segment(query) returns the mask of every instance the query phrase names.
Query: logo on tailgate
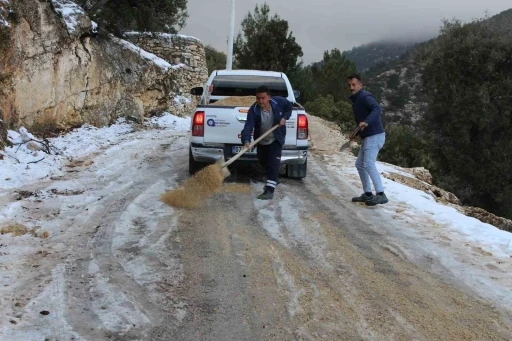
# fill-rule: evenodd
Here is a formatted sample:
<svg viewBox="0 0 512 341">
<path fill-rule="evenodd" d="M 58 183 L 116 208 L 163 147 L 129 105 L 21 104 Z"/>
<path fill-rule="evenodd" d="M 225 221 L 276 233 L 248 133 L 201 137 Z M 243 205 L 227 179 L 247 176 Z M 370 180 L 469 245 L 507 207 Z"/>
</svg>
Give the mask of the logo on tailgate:
<svg viewBox="0 0 512 341">
<path fill-rule="evenodd" d="M 215 125 L 215 120 L 211 119 L 207 120 L 207 125 L 211 127 L 214 127 Z"/>
</svg>

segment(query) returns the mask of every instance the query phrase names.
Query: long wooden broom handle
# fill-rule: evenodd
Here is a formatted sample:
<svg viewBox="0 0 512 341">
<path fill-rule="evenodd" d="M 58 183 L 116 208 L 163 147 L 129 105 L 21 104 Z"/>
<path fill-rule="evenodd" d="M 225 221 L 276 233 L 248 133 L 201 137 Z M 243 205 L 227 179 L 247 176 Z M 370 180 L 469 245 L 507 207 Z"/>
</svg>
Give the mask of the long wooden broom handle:
<svg viewBox="0 0 512 341">
<path fill-rule="evenodd" d="M 256 140 L 252 142 L 249 146 L 249 148 L 244 147 L 243 149 L 229 160 L 221 165 L 221 169 L 229 165 L 233 162 L 235 161 L 242 155 L 249 150 L 260 141 L 268 135 L 277 128 L 279 127 L 279 124 L 277 124 L 263 134 Z"/>
</svg>

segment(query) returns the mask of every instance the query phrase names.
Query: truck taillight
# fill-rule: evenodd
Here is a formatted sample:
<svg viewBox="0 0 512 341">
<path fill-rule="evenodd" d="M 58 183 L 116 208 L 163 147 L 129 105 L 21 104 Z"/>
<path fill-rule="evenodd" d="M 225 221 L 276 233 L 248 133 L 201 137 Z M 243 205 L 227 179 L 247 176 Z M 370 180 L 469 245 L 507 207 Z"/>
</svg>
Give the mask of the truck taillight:
<svg viewBox="0 0 512 341">
<path fill-rule="evenodd" d="M 308 139 L 308 120 L 306 115 L 304 114 L 298 114 L 297 118 L 298 120 L 297 139 L 300 140 Z"/>
<path fill-rule="evenodd" d="M 203 111 L 199 111 L 197 112 L 196 112 L 193 119 L 192 132 L 192 136 L 200 136 L 200 137 L 204 136 L 204 115 L 205 115 Z"/>
</svg>

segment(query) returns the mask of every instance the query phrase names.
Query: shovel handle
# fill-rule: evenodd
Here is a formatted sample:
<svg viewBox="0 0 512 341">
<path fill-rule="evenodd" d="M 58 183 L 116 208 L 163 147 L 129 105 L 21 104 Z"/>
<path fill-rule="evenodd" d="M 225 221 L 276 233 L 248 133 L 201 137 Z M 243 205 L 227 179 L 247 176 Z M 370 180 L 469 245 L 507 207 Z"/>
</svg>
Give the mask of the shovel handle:
<svg viewBox="0 0 512 341">
<path fill-rule="evenodd" d="M 350 140 L 356 139 L 355 138 L 357 134 L 360 130 L 359 126 L 355 128 L 350 136 Z"/>
<path fill-rule="evenodd" d="M 249 150 L 255 145 L 272 132 L 277 128 L 279 127 L 279 124 L 277 124 L 263 134 L 249 145 L 249 148 L 244 147 L 241 151 L 227 161 L 222 164 L 220 168 L 223 168 L 229 165 L 235 161 L 242 155 Z"/>
</svg>

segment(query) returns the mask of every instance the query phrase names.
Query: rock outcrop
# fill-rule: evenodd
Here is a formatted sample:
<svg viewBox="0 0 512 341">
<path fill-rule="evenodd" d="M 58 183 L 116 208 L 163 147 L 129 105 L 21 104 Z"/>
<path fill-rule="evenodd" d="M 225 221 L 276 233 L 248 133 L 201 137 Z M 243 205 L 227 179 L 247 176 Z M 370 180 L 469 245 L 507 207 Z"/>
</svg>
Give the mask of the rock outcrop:
<svg viewBox="0 0 512 341">
<path fill-rule="evenodd" d="M 130 43 L 99 31 L 79 6 L 68 0 L 37 1 L 33 0 L 18 0 L 12 9 L 16 16 L 16 22 L 9 22 L 9 42 L 0 54 L 8 57 L 0 58 L 0 70 L 9 70 L 8 74 L 0 75 L 0 107 L 3 111 L 3 120 L 11 127 L 22 125 L 29 127 L 38 122 L 52 122 L 61 129 L 65 129 L 87 123 L 99 126 L 106 125 L 121 116 L 140 121 L 144 115 L 162 111 L 170 111 L 177 114 L 186 114 L 185 104 L 191 103 L 190 96 L 176 99 L 183 89 L 188 89 L 206 80 L 206 70 L 193 58 L 194 64 L 188 65 L 180 60 L 179 65 L 175 65 L 141 49 Z M 204 54 L 201 43 L 195 38 L 192 49 Z"/>
<path fill-rule="evenodd" d="M 7 137 L 7 127 L 4 121 L 0 118 L 0 150 L 1 150 L 5 147 L 10 145 L 10 143 Z M 2 112 L 0 109 L 0 117 L 3 117 Z M 0 159 L 2 159 L 2 155 L 0 155 Z"/>
<path fill-rule="evenodd" d="M 483 222 L 487 223 L 505 231 L 512 232 L 512 220 L 497 216 L 481 208 L 469 206 L 462 206 L 457 208 L 460 212 L 468 216 L 473 217 Z"/>
<path fill-rule="evenodd" d="M 429 171 L 424 169 L 415 171 L 414 173 L 414 169 L 405 170 L 407 171 L 416 177 L 412 177 L 393 172 L 387 173 L 382 173 L 382 176 L 388 179 L 404 184 L 408 186 L 425 192 L 432 196 L 436 201 L 443 203 L 448 203 L 457 205 L 461 205 L 460 200 L 452 193 L 448 192 L 425 181 L 424 182 L 426 172 L 430 175 Z M 431 175 L 430 180 L 431 182 Z"/>
</svg>

